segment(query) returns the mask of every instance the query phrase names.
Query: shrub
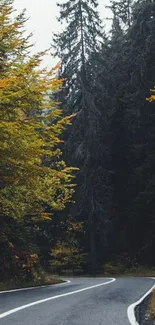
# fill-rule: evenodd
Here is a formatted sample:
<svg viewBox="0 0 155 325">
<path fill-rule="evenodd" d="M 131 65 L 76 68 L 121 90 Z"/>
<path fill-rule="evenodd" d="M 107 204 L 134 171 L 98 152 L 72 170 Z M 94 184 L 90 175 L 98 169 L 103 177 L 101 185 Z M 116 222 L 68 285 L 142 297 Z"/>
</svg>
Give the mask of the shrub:
<svg viewBox="0 0 155 325">
<path fill-rule="evenodd" d="M 126 272 L 124 265 L 120 264 L 121 263 L 115 264 L 114 262 L 114 264 L 110 262 L 108 264 L 107 262 L 104 266 L 104 273 L 107 274 L 112 274 L 110 275 L 117 274 L 122 274 Z"/>
<path fill-rule="evenodd" d="M 82 270 L 82 266 L 84 262 L 84 255 L 80 250 L 78 247 L 74 246 L 72 247 L 67 244 L 64 242 L 58 242 L 56 246 L 52 251 L 51 255 L 52 259 L 50 263 L 51 268 L 53 272 L 60 274 L 65 274 L 63 273 L 67 272 L 67 274 L 71 272 L 74 274 L 81 271 Z"/>
</svg>

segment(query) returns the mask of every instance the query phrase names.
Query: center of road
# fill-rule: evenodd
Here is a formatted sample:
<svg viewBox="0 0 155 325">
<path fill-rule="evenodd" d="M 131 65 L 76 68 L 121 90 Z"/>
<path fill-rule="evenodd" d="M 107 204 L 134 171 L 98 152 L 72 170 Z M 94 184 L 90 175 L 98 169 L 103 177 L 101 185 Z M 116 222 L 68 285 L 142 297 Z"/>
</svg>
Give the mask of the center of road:
<svg viewBox="0 0 155 325">
<path fill-rule="evenodd" d="M 95 285 L 87 287 L 74 291 L 73 291 L 66 293 L 50 297 L 40 300 L 32 302 L 28 304 L 24 305 L 18 307 L 5 312 L 0 314 L 0 319 L 4 318 L 12 314 L 20 311 L 27 308 L 40 304 L 47 302 L 51 300 L 57 299 L 63 297 L 68 296 L 82 292 L 99 287 L 106 285 L 115 281 L 117 280 L 115 278 L 111 278 L 109 281 Z"/>
</svg>

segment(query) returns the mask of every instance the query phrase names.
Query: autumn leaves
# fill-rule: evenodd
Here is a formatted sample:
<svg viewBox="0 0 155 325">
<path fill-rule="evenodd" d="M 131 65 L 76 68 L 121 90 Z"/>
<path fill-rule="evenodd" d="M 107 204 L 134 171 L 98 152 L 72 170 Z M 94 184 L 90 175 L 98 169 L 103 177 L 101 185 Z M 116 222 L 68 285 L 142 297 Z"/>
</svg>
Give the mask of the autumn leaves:
<svg viewBox="0 0 155 325">
<path fill-rule="evenodd" d="M 61 157 L 61 152 L 57 145 L 60 141 L 60 136 L 65 126 L 70 123 L 70 118 L 61 118 L 62 113 L 57 107 L 57 103 L 54 102 L 51 95 L 47 97 L 48 94 L 61 87 L 61 81 L 56 79 L 55 74 L 55 68 L 50 71 L 40 68 L 41 59 L 45 52 L 31 56 L 30 51 L 31 46 L 30 41 L 30 37 L 26 37 L 24 31 L 24 26 L 26 19 L 24 13 L 18 16 L 14 20 L 12 17 L 13 10 L 12 1 L 2 1 L 0 5 L 0 36 L 1 40 L 0 49 L 0 73 L 1 77 L 0 82 L 0 169 L 1 173 L 0 178 L 0 210 L 1 215 L 11 216 L 14 218 L 23 218 L 26 214 L 38 217 L 45 216 L 44 206 L 50 206 L 51 210 L 60 210 L 64 208 L 66 203 L 70 200 L 73 192 L 71 169 L 66 167 L 65 163 Z"/>
</svg>

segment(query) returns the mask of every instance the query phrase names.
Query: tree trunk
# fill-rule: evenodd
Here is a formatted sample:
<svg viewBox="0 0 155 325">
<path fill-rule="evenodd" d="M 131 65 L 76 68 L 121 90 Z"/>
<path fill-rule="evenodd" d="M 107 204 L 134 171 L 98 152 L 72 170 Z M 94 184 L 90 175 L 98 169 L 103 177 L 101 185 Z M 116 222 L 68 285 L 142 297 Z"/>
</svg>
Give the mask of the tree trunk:
<svg viewBox="0 0 155 325">
<path fill-rule="evenodd" d="M 93 211 L 94 210 L 90 211 L 89 216 L 89 228 L 90 244 L 91 266 L 91 274 L 94 278 L 96 275 L 96 252 L 95 235 L 95 227 L 93 215 Z"/>
</svg>

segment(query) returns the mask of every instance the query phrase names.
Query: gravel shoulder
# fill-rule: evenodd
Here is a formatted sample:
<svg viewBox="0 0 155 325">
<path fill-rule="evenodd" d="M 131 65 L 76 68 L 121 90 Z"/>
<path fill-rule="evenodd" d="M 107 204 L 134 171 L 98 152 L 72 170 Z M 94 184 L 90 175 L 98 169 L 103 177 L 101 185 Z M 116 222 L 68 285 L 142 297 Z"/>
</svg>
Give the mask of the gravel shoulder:
<svg viewBox="0 0 155 325">
<path fill-rule="evenodd" d="M 136 319 L 139 325 L 155 325 L 155 320 L 151 319 L 151 318 L 149 314 L 149 309 L 151 298 L 151 294 L 149 294 L 143 301 L 143 302 L 138 305 L 135 309 L 135 313 Z"/>
</svg>

